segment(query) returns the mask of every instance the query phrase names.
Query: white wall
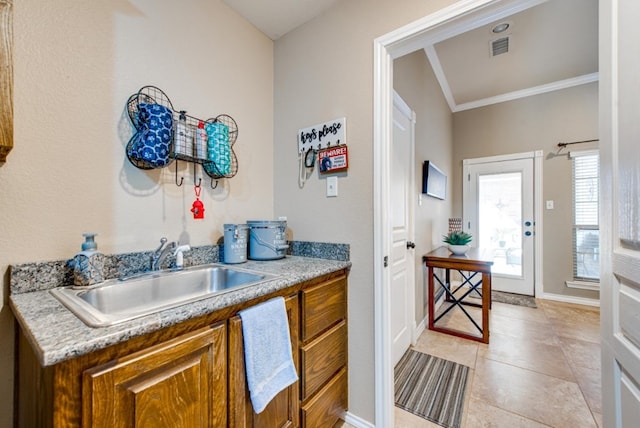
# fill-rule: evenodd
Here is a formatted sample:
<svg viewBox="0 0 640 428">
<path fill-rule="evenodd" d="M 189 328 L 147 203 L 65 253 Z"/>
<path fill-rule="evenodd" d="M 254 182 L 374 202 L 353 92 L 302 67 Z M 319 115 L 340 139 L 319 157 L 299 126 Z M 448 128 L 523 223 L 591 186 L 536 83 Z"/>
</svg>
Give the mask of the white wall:
<svg viewBox="0 0 640 428">
<path fill-rule="evenodd" d="M 214 244 L 222 234 L 222 223 L 273 217 L 273 43 L 219 0 L 152 1 L 22 0 L 14 3 L 14 89 L 15 145 L 6 163 L 0 167 L 0 271 L 3 275 L 0 324 L 0 426 L 12 425 L 13 365 L 13 319 L 8 306 L 8 264 L 72 258 L 79 250 L 83 232 L 97 232 L 100 250 L 109 253 L 155 249 L 161 236 L 197 245 Z M 235 148 L 239 161 L 239 173 L 231 180 L 223 180 L 217 190 L 210 190 L 206 180 L 201 197 L 206 209 L 204 220 L 194 221 L 190 210 L 194 198 L 192 170 L 182 163 L 185 186 L 175 187 L 173 168 L 146 172 L 134 168 L 125 158 L 124 147 L 132 131 L 124 111 L 127 98 L 144 85 L 156 85 L 165 91 L 176 108 L 205 119 L 226 112 L 238 122 L 239 134 Z"/>
<path fill-rule="evenodd" d="M 289 33 L 275 42 L 275 97 L 274 182 L 276 215 L 286 215 L 295 239 L 315 241 L 350 243 L 353 266 L 349 278 L 349 411 L 368 421 L 374 421 L 374 363 L 373 194 L 373 39 L 451 4 L 453 0 L 428 1 L 406 0 L 401 3 L 391 0 L 348 0 L 339 2 L 321 16 Z M 298 167 L 296 136 L 299 129 L 342 116 L 346 117 L 350 164 L 348 173 L 339 179 L 339 197 L 325 198 L 325 180 L 314 175 L 302 190 L 297 185 Z"/>
<path fill-rule="evenodd" d="M 415 147 L 416 195 L 422 192 L 422 163 L 426 160 L 433 161 L 449 178 L 453 172 L 452 149 L 453 145 L 452 124 L 452 115 L 424 51 L 424 49 L 394 60 L 394 88 L 416 114 Z M 450 216 L 453 198 L 451 180 L 447 179 L 446 200 L 440 200 L 422 194 L 422 205 L 417 196 L 414 211 L 415 241 L 416 247 L 414 251 L 416 260 L 415 283 L 415 320 L 418 325 L 426 316 L 426 309 L 427 302 L 425 298 L 426 282 L 422 260 L 422 256 L 442 244 L 442 236 L 448 232 L 448 220 Z"/>
</svg>

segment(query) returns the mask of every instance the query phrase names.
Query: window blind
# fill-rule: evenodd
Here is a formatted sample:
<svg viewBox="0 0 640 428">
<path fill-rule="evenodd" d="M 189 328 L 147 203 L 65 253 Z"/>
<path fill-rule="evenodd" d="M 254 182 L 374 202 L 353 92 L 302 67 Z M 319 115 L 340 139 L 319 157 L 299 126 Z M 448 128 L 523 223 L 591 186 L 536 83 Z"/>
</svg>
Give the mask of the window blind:
<svg viewBox="0 0 640 428">
<path fill-rule="evenodd" d="M 591 151 L 571 152 L 573 183 L 573 210 L 574 214 L 573 235 L 573 272 L 575 280 L 590 281 L 599 281 L 599 267 L 600 263 L 599 256 L 599 156 L 597 152 Z"/>
</svg>

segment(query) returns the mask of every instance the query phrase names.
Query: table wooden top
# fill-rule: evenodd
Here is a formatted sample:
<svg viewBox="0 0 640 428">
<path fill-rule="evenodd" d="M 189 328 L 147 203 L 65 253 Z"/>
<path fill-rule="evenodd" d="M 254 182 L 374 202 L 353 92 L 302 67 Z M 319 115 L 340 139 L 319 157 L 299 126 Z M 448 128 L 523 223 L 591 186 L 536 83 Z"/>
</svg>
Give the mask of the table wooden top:
<svg viewBox="0 0 640 428">
<path fill-rule="evenodd" d="M 442 246 L 422 256 L 424 262 L 429 266 L 457 269 L 483 271 L 490 270 L 493 263 L 493 253 L 491 250 L 475 248 L 470 248 L 468 252 L 464 255 L 453 255 L 446 246 Z"/>
</svg>

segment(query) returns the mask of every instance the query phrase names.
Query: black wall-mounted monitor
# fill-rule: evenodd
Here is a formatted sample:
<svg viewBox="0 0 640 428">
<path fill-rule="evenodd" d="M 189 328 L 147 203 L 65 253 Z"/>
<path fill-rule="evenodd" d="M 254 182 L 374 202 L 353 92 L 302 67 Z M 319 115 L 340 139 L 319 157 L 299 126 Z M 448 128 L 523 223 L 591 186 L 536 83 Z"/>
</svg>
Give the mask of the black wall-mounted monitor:
<svg viewBox="0 0 640 428">
<path fill-rule="evenodd" d="M 446 186 L 447 176 L 436 166 L 430 161 L 424 161 L 423 166 L 423 170 L 422 193 L 432 197 L 444 200 L 446 197 Z"/>
</svg>

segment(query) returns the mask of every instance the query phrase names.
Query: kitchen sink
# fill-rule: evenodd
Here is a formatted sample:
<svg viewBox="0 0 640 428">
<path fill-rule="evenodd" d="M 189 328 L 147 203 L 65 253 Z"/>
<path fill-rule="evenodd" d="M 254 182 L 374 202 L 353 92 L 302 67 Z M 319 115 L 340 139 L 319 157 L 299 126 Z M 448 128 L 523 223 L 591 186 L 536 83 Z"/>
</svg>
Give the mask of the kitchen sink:
<svg viewBox="0 0 640 428">
<path fill-rule="evenodd" d="M 90 288 L 84 287 L 61 287 L 50 290 L 51 294 L 86 324 L 93 327 L 99 327 L 112 325 L 224 293 L 279 278 L 276 275 L 216 264 L 209 264 L 177 270 L 157 271 L 146 272 L 122 279 L 112 279 Z"/>
</svg>

